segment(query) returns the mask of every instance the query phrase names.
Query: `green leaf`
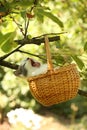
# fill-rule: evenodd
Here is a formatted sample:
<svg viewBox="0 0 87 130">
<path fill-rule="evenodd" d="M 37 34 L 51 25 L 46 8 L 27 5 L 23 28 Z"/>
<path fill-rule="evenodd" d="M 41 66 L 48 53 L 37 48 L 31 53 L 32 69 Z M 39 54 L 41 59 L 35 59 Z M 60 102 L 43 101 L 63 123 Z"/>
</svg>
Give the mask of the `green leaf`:
<svg viewBox="0 0 87 130">
<path fill-rule="evenodd" d="M 84 51 L 86 51 L 87 53 L 87 41 L 84 46 Z"/>
<path fill-rule="evenodd" d="M 0 31 L 0 47 L 2 45 L 4 38 L 2 33 Z"/>
<path fill-rule="evenodd" d="M 33 5 L 34 0 L 21 0 L 20 3 L 21 6 L 24 7 L 28 7 L 32 5 Z"/>
<path fill-rule="evenodd" d="M 44 19 L 44 18 L 41 14 L 37 12 L 37 20 L 42 23 L 43 23 Z"/>
<path fill-rule="evenodd" d="M 26 16 L 26 11 L 22 11 L 21 14 L 21 16 L 24 20 Z"/>
<path fill-rule="evenodd" d="M 2 51 L 4 51 L 6 53 L 10 51 L 12 49 L 13 45 L 12 45 L 14 37 L 15 37 L 15 32 L 11 32 L 9 33 L 8 33 L 2 36 L 2 39 L 0 43 Z"/>
<path fill-rule="evenodd" d="M 82 70 L 84 66 L 84 63 L 83 62 L 78 56 L 74 55 L 72 57 L 73 59 L 77 64 L 80 70 Z"/>
<path fill-rule="evenodd" d="M 12 50 L 12 42 L 11 44 L 8 40 L 8 42 L 5 43 L 7 44 L 4 44 L 1 48 L 3 52 L 7 53 Z"/>
<path fill-rule="evenodd" d="M 63 24 L 60 20 L 60 19 L 55 16 L 50 12 L 44 11 L 43 9 L 39 8 L 37 8 L 38 14 L 39 14 L 43 16 L 45 16 L 49 18 L 56 23 L 61 27 L 63 27 Z"/>
<path fill-rule="evenodd" d="M 60 55 L 56 57 L 56 60 L 58 64 L 63 64 L 64 62 L 64 57 Z"/>
</svg>

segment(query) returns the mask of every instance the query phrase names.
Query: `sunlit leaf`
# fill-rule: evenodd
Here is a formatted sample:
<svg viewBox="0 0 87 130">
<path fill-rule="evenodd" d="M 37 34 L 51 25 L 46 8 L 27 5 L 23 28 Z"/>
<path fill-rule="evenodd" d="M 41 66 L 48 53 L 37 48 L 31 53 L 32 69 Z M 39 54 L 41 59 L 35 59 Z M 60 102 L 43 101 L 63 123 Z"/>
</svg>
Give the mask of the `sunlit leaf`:
<svg viewBox="0 0 87 130">
<path fill-rule="evenodd" d="M 44 15 L 43 17 L 38 11 L 36 12 L 35 13 L 37 17 L 37 20 L 42 23 L 43 23 L 44 19 Z"/>
<path fill-rule="evenodd" d="M 87 51 L 87 41 L 84 46 L 84 51 Z"/>
<path fill-rule="evenodd" d="M 25 19 L 26 13 L 26 11 L 22 11 L 21 13 L 21 17 L 24 19 Z"/>
<path fill-rule="evenodd" d="M 11 51 L 12 47 L 12 43 L 10 43 L 9 41 L 7 42 L 1 47 L 2 51 L 6 53 L 10 51 Z"/>
<path fill-rule="evenodd" d="M 8 33 L 4 35 L 3 36 L 1 42 L 1 47 L 2 51 L 6 52 L 6 53 L 10 51 L 12 48 L 12 43 L 15 36 L 15 32 L 12 32 Z"/>
<path fill-rule="evenodd" d="M 1 46 L 4 40 L 3 34 L 0 32 L 0 46 Z"/>
<path fill-rule="evenodd" d="M 32 0 L 21 0 L 20 2 L 20 6 L 24 7 L 28 7 L 32 5 L 34 1 Z"/>
<path fill-rule="evenodd" d="M 43 16 L 45 16 L 49 18 L 56 23 L 61 27 L 63 27 L 63 24 L 59 18 L 55 16 L 50 12 L 44 11 L 43 9 L 39 8 L 37 9 L 38 13 L 39 14 Z"/>
<path fill-rule="evenodd" d="M 80 70 L 81 69 L 82 70 L 84 66 L 84 63 L 83 62 L 78 56 L 74 55 L 72 57 L 73 59 L 77 64 Z"/>
</svg>

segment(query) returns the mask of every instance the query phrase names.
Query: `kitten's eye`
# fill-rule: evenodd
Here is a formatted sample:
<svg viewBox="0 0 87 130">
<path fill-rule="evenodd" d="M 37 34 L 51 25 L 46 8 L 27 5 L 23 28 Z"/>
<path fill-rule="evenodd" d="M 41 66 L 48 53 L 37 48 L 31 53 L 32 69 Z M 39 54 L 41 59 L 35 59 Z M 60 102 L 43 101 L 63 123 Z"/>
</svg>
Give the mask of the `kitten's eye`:
<svg viewBox="0 0 87 130">
<path fill-rule="evenodd" d="M 27 60 L 31 59 L 29 58 L 25 59 Z"/>
</svg>

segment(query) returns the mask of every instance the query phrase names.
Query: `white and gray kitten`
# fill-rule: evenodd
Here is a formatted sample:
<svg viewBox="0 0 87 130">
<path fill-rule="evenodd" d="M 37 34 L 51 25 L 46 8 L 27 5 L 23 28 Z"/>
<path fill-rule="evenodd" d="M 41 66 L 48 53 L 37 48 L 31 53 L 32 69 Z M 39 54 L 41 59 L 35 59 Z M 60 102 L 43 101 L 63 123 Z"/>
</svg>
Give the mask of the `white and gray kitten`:
<svg viewBox="0 0 87 130">
<path fill-rule="evenodd" d="M 31 58 L 27 58 L 23 60 L 20 64 L 18 68 L 14 73 L 16 76 L 20 76 L 28 78 L 29 77 L 34 76 L 48 72 L 47 71 L 47 64 L 42 64 L 39 62 Z"/>
</svg>

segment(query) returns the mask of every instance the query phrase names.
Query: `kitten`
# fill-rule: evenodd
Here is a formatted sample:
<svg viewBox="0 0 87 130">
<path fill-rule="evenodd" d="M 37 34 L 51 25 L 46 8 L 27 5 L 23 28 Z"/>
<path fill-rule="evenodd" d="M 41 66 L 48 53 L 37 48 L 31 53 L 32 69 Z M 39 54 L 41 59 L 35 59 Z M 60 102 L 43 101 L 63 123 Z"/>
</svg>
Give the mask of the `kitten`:
<svg viewBox="0 0 87 130">
<path fill-rule="evenodd" d="M 31 58 L 27 58 L 23 60 L 16 71 L 13 73 L 17 76 L 22 76 L 27 78 L 33 76 L 34 76 L 48 72 L 47 71 L 47 64 L 42 64 L 39 62 Z"/>
</svg>

